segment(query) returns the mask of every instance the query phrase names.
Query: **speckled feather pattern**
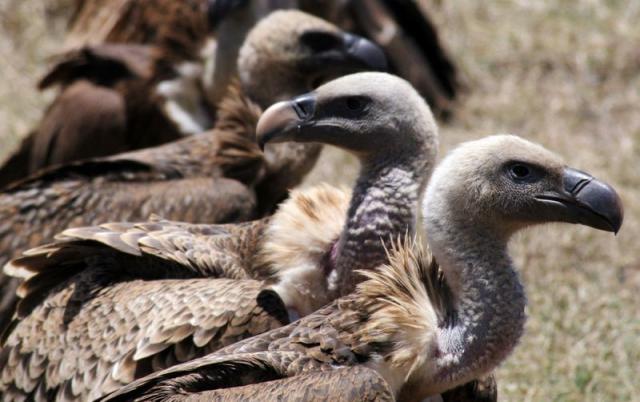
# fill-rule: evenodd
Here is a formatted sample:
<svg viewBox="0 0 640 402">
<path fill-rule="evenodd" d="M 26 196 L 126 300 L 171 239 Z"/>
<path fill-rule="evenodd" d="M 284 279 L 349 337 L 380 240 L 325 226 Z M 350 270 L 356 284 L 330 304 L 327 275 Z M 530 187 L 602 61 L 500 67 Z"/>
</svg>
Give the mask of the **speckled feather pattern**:
<svg viewBox="0 0 640 402">
<path fill-rule="evenodd" d="M 225 129 L 218 129 L 171 144 L 112 157 L 90 160 L 48 170 L 12 186 L 0 194 L 0 265 L 26 249 L 52 240 L 55 234 L 66 228 L 116 220 L 131 221 L 146 219 L 154 213 L 170 219 L 216 223 L 249 219 L 255 214 L 255 195 L 249 186 L 261 177 L 264 161 L 254 139 L 255 122 L 260 111 L 236 89 L 231 89 L 224 105 L 220 123 Z M 6 295 L 2 308 L 2 327 L 10 317 L 13 301 Z M 0 276 L 2 283 L 6 283 L 8 278 Z"/>
<path fill-rule="evenodd" d="M 274 283 L 293 266 L 271 264 L 264 257 L 265 236 L 277 238 L 288 235 L 291 225 L 319 225 L 317 232 L 322 233 L 321 224 L 341 227 L 350 193 L 325 186 L 318 188 L 299 192 L 272 217 L 247 223 L 223 225 L 189 224 L 158 219 L 144 223 L 114 223 L 93 227 L 69 229 L 58 236 L 58 242 L 30 250 L 27 255 L 12 262 L 6 270 L 27 280 L 18 290 L 22 298 L 18 308 L 20 318 L 7 339 L 5 353 L 29 364 L 42 365 L 35 373 L 57 369 L 67 351 L 88 343 L 93 346 L 70 360 L 65 360 L 66 376 L 40 377 L 8 367 L 2 374 L 5 397 L 31 394 L 34 381 L 61 390 L 76 382 L 81 396 L 93 391 L 95 396 L 149 372 L 149 363 L 155 362 L 154 370 L 177 362 L 175 352 L 192 358 L 227 345 L 225 339 L 235 341 L 281 325 L 287 318 L 283 303 L 277 295 L 265 288 L 265 282 Z M 103 357 L 112 363 L 95 366 L 89 386 L 81 380 L 85 366 Z M 316 241 L 318 249 L 330 247 L 332 239 L 313 238 L 313 233 L 295 238 L 301 245 Z M 126 365 L 127 376 L 121 375 L 115 383 L 111 370 L 113 364 Z M 35 336 L 37 327 L 47 327 L 52 335 L 45 339 Z M 127 313 L 115 321 L 111 316 L 121 310 Z M 45 350 L 54 357 L 42 360 L 40 353 Z M 318 218 L 334 214 L 339 218 L 326 221 Z M 148 354 L 141 362 L 134 359 L 137 353 Z M 182 298 L 193 311 L 182 310 Z M 265 301 L 271 306 L 265 314 Z M 309 199 L 316 203 L 310 209 Z M 92 332 L 84 331 L 90 324 Z M 64 311 L 75 311 L 71 316 Z M 279 220 L 286 224 L 273 224 Z"/>
<path fill-rule="evenodd" d="M 328 306 L 287 326 L 234 344 L 215 353 L 152 375 L 126 386 L 107 400 L 130 400 L 136 396 L 144 400 L 155 400 L 175 394 L 186 396 L 197 390 L 212 389 L 229 386 L 228 380 L 235 385 L 252 384 L 257 379 L 267 374 L 271 379 L 310 375 L 315 372 L 332 372 L 344 367 L 346 376 L 355 366 L 359 370 L 370 367 L 383 377 L 390 394 L 398 393 L 398 384 L 389 381 L 395 376 L 386 377 L 391 368 L 408 374 L 415 365 L 414 359 L 421 357 L 415 354 L 407 360 L 409 353 L 404 349 L 414 343 L 404 340 L 422 329 L 435 330 L 419 326 L 425 324 L 412 314 L 412 308 L 404 308 L 397 300 L 403 300 L 420 311 L 425 311 L 422 302 L 432 303 L 433 309 L 445 304 L 437 301 L 443 284 L 439 279 L 439 272 L 428 253 L 410 251 L 413 246 L 408 245 L 392 252 L 391 265 L 369 272 L 367 280 L 359 285 L 355 293 L 340 299 Z M 332 388 L 330 380 L 327 384 L 327 395 L 339 395 L 343 390 Z M 400 286 L 394 280 L 400 272 L 410 287 Z M 354 376 L 353 389 L 357 390 L 360 383 Z M 390 308 L 395 316 L 395 320 L 386 315 Z M 230 376 L 236 370 L 244 374 Z M 365 388 L 368 376 L 362 378 Z M 422 296 L 417 301 L 415 292 Z M 447 313 L 439 310 L 436 315 Z M 232 392 L 244 392 L 241 388 Z M 436 292 L 427 294 L 427 289 Z"/>
</svg>

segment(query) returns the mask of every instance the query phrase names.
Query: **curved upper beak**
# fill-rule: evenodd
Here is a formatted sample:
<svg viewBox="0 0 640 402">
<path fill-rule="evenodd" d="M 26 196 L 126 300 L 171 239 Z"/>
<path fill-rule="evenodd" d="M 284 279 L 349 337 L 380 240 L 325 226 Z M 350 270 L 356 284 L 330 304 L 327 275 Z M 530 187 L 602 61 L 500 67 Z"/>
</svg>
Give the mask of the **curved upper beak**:
<svg viewBox="0 0 640 402">
<path fill-rule="evenodd" d="M 350 59 L 357 64 L 361 64 L 363 68 L 378 71 L 387 71 L 388 67 L 387 59 L 384 52 L 381 47 L 365 38 L 348 33 L 342 33 L 341 35 L 344 45 L 345 52 L 348 59 Z"/>
<path fill-rule="evenodd" d="M 556 218 L 566 222 L 583 224 L 598 229 L 617 233 L 622 226 L 624 213 L 622 202 L 618 194 L 610 185 L 598 180 L 586 173 L 570 168 L 566 168 L 563 173 L 563 189 L 559 191 L 550 191 L 537 195 L 536 198 L 557 214 Z"/>
<path fill-rule="evenodd" d="M 314 93 L 304 94 L 289 101 L 283 101 L 276 103 L 263 112 L 257 124 L 256 133 L 258 144 L 263 151 L 266 143 L 271 142 L 282 142 L 295 139 L 296 135 L 300 132 L 302 128 L 312 124 L 312 119 L 315 111 L 316 97 Z"/>
</svg>

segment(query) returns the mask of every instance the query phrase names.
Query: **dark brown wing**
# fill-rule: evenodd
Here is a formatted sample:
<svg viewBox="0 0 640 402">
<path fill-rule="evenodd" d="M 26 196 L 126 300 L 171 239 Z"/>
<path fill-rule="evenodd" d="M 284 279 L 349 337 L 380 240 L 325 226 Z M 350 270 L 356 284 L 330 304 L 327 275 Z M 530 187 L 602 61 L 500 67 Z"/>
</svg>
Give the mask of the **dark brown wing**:
<svg viewBox="0 0 640 402">
<path fill-rule="evenodd" d="M 127 138 L 133 134 L 127 130 L 131 122 L 127 96 L 116 87 L 120 82 L 147 81 L 152 74 L 155 51 L 149 47 L 130 45 L 103 45 L 92 48 L 83 48 L 63 55 L 39 84 L 42 89 L 57 84 L 63 87 L 62 91 L 47 110 L 38 127 L 23 142 L 19 150 L 0 170 L 0 176 L 5 177 L 0 185 L 5 185 L 13 180 L 26 178 L 27 174 L 43 167 L 97 156 L 109 155 L 129 150 L 136 144 L 135 139 Z"/>
<path fill-rule="evenodd" d="M 32 135 L 29 168 L 30 173 L 45 167 L 91 157 L 114 154 L 128 150 L 126 105 L 124 99 L 117 91 L 82 80 L 72 84 L 63 91 L 49 108 L 40 122 L 38 127 Z M 6 164 L 2 169 L 11 169 Z"/>
<path fill-rule="evenodd" d="M 39 304 L 27 318 L 18 323 L 6 341 L 0 363 L 3 394 L 5 398 L 38 397 L 45 390 L 48 398 L 71 397 L 71 399 L 90 400 L 117 389 L 139 377 L 206 354 L 237 341 L 287 324 L 287 312 L 280 298 L 273 292 L 261 292 L 262 283 L 258 281 L 217 279 L 165 280 L 127 280 L 114 274 L 126 260 L 110 261 L 104 258 L 93 260 L 89 257 L 86 263 L 92 265 L 51 292 L 44 303 Z"/>
<path fill-rule="evenodd" d="M 217 390 L 167 396 L 169 401 L 199 402 L 210 401 L 255 401 L 274 402 L 297 401 L 374 402 L 395 401 L 393 394 L 384 379 L 375 371 L 364 367 L 357 366 L 327 371 L 321 371 L 298 375 L 293 377 L 263 382 L 246 386 L 234 387 Z M 140 400 L 155 400 L 152 396 L 144 395 Z"/>
</svg>

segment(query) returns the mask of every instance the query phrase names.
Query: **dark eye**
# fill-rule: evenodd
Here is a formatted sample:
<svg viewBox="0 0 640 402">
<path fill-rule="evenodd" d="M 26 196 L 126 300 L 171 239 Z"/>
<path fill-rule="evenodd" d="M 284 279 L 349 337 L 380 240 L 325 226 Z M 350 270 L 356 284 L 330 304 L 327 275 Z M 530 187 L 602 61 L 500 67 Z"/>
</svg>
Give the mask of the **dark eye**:
<svg viewBox="0 0 640 402">
<path fill-rule="evenodd" d="M 515 164 L 510 167 L 510 171 L 513 177 L 517 179 L 525 179 L 529 177 L 531 173 L 531 170 L 527 166 L 520 164 Z"/>
<path fill-rule="evenodd" d="M 366 103 L 361 97 L 349 97 L 347 98 L 346 99 L 346 105 L 349 110 L 354 111 L 359 111 L 363 109 Z"/>
</svg>

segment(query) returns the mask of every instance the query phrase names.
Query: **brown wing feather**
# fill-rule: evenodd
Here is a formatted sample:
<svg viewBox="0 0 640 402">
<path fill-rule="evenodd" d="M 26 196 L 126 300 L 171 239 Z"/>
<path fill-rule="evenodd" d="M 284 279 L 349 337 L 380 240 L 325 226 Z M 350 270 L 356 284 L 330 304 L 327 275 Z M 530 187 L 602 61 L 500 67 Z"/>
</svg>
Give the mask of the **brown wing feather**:
<svg viewBox="0 0 640 402">
<path fill-rule="evenodd" d="M 110 277 L 118 279 L 134 278 L 153 279 L 162 278 L 219 277 L 239 279 L 250 278 L 250 273 L 246 267 L 252 266 L 261 235 L 267 220 L 244 224 L 232 225 L 194 225 L 162 221 L 134 224 L 106 224 L 96 227 L 70 229 L 61 237 L 63 241 L 30 250 L 27 255 L 9 263 L 4 270 L 27 280 L 17 289 L 21 299 L 18 305 L 18 318 L 27 317 L 33 309 L 45 300 L 51 290 L 78 273 L 90 272 L 98 258 L 110 262 Z"/>
<path fill-rule="evenodd" d="M 5 343 L 6 355 L 1 378 L 6 398 L 29 395 L 42 384 L 60 396 L 69 386 L 75 399 L 89 400 L 114 390 L 141 376 L 203 355 L 240 340 L 286 324 L 287 313 L 281 300 L 274 294 L 258 298 L 262 285 L 260 281 L 216 279 L 169 280 L 113 282 L 112 269 L 102 258 L 90 268 L 58 287 L 24 320 L 17 325 Z"/>
<path fill-rule="evenodd" d="M 259 353 L 245 354 L 241 353 L 215 357 L 206 356 L 205 358 L 196 359 L 193 364 L 187 362 L 153 374 L 129 384 L 100 400 L 109 401 L 128 401 L 132 400 L 147 401 L 160 401 L 179 393 L 204 391 L 208 389 L 225 388 L 273 380 L 285 377 L 288 364 L 300 358 L 300 354 L 295 352 L 272 354 L 268 352 Z"/>
<path fill-rule="evenodd" d="M 284 327 L 238 342 L 214 353 L 170 368 L 150 375 L 126 386 L 106 400 L 130 400 L 141 396 L 143 400 L 154 400 L 178 393 L 197 392 L 250 384 L 263 381 L 258 375 L 265 370 L 275 370 L 279 377 L 292 377 L 314 371 L 327 371 L 346 366 L 354 366 L 362 359 L 366 360 L 375 346 L 367 348 L 365 345 L 350 343 L 356 340 L 345 329 L 364 319 L 358 311 L 351 311 L 348 300 L 343 308 L 340 303 L 335 303 Z M 228 371 L 228 367 L 243 367 L 249 362 L 261 361 L 261 366 L 242 376 L 232 371 Z"/>
</svg>

